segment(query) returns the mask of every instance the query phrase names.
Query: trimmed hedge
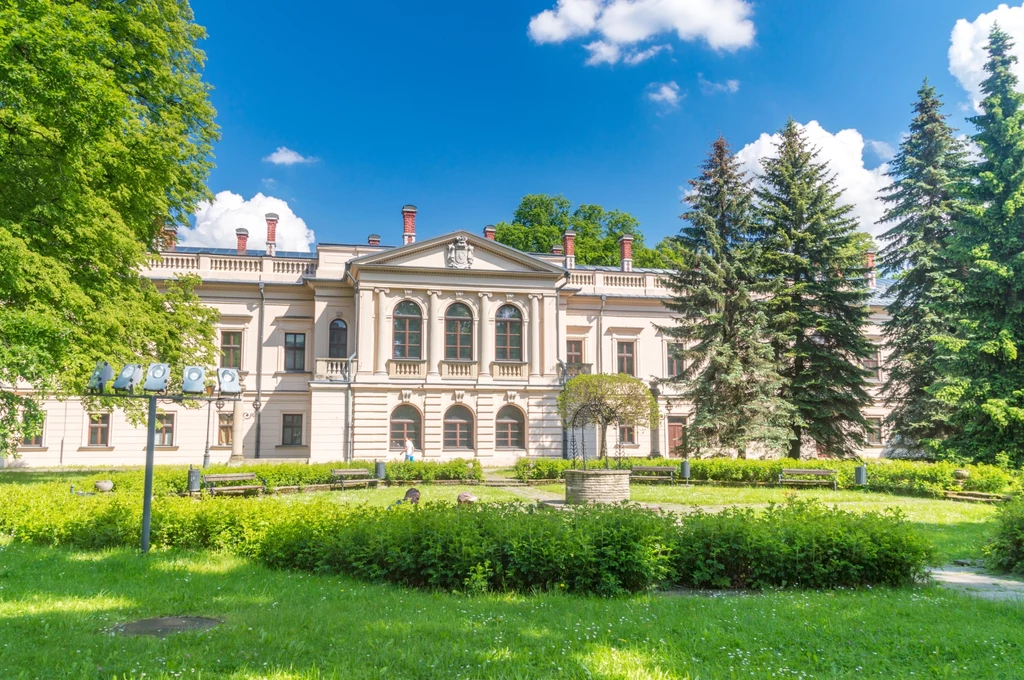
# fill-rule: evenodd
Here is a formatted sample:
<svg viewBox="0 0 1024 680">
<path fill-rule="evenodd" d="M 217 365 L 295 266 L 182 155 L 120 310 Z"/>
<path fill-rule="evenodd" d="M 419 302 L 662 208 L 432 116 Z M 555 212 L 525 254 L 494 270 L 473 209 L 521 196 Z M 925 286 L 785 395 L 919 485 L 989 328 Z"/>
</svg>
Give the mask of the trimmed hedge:
<svg viewBox="0 0 1024 680">
<path fill-rule="evenodd" d="M 996 466 L 982 464 L 959 466 L 946 462 L 931 463 L 895 460 L 868 461 L 867 490 L 899 494 L 942 497 L 944 491 L 961 489 L 971 491 L 997 493 L 1020 487 L 1020 473 L 1014 474 Z M 854 484 L 854 469 L 860 462 L 844 460 L 794 460 L 788 459 L 756 460 L 717 458 L 713 459 L 691 459 L 691 480 L 748 484 L 775 484 L 783 468 L 817 468 L 836 469 L 839 489 L 861 488 Z M 561 459 L 522 459 L 515 464 L 515 473 L 521 480 L 563 479 L 565 469 L 572 469 L 572 462 Z M 630 468 L 634 465 L 652 465 L 649 459 L 611 460 L 612 467 Z M 971 476 L 961 484 L 954 476 L 956 469 L 967 469 Z M 657 463 L 678 465 L 680 461 L 675 459 L 670 461 L 664 460 Z M 602 466 L 603 462 L 596 462 L 596 467 Z"/>
<path fill-rule="evenodd" d="M 998 510 L 997 519 L 997 529 L 995 538 L 985 549 L 988 567 L 1001 571 L 1024 575 L 1024 497 L 1019 497 L 1007 503 L 1001 505 Z"/>
<path fill-rule="evenodd" d="M 734 508 L 717 514 L 697 513 L 681 518 L 628 506 L 589 506 L 562 511 L 505 504 L 400 506 L 392 509 L 340 504 L 322 496 L 303 503 L 281 498 L 192 498 L 163 495 L 154 499 L 151 540 L 154 548 L 200 548 L 224 550 L 258 559 L 272 566 L 335 573 L 408 586 L 470 592 L 555 590 L 612 595 L 670 585 L 705 588 L 832 587 L 908 584 L 919 578 L 932 549 L 897 512 L 855 514 L 800 500 L 759 512 Z M 61 483 L 0 487 L 0 530 L 17 540 L 92 549 L 137 545 L 141 523 L 139 497 L 125 493 L 80 497 L 69 494 Z"/>
<path fill-rule="evenodd" d="M 374 470 L 374 461 L 357 461 L 350 463 L 335 462 L 311 464 L 301 463 L 275 463 L 253 464 L 239 466 L 213 465 L 202 471 L 210 474 L 252 472 L 256 474 L 258 480 L 269 487 L 323 484 L 333 482 L 331 470 L 345 468 Z M 443 462 L 425 461 L 404 462 L 400 461 L 385 463 L 386 480 L 395 482 L 416 481 L 483 481 L 483 471 L 479 461 L 474 459 L 457 459 Z M 154 470 L 154 495 L 184 493 L 187 489 L 187 468 L 179 466 L 157 466 Z M 116 489 L 141 491 L 144 481 L 142 469 L 133 469 L 93 473 L 86 478 L 84 490 L 91 491 L 95 480 L 112 479 Z"/>
</svg>

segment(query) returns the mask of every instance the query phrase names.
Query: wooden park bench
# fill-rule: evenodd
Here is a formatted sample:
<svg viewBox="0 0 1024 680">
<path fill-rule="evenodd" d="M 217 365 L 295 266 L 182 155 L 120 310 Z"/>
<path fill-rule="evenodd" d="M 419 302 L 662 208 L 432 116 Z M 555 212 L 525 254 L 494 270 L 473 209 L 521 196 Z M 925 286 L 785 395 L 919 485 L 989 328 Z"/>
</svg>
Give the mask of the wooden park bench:
<svg viewBox="0 0 1024 680">
<path fill-rule="evenodd" d="M 370 471 L 363 468 L 356 468 L 352 469 L 332 469 L 332 475 L 335 483 L 342 489 L 361 486 L 369 487 L 370 486 L 376 487 L 380 481 L 375 478 L 370 476 Z"/>
<path fill-rule="evenodd" d="M 205 474 L 201 476 L 203 483 L 210 495 L 229 494 L 242 494 L 254 492 L 258 493 L 264 491 L 264 485 L 260 483 L 252 484 L 236 484 L 240 482 L 257 482 L 256 473 L 249 472 L 247 473 Z M 219 485 L 233 482 L 237 483 L 229 486 L 219 486 Z"/>
<path fill-rule="evenodd" d="M 674 484 L 678 471 L 677 467 L 673 466 L 633 466 L 630 477 L 630 481 L 642 481 L 646 482 L 661 481 L 667 481 Z"/>
<path fill-rule="evenodd" d="M 833 490 L 837 490 L 837 470 L 813 469 L 795 468 L 797 469 L 783 469 L 779 476 L 778 481 L 778 485 L 829 485 L 833 486 Z"/>
</svg>

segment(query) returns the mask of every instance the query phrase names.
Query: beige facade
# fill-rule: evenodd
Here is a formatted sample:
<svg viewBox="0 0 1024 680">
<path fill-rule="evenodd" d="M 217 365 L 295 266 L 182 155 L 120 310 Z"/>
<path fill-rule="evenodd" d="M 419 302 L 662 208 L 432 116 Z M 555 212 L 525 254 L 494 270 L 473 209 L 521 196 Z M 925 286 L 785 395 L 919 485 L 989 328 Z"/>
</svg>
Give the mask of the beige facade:
<svg viewBox="0 0 1024 680">
<path fill-rule="evenodd" d="M 295 459 L 309 462 L 398 458 L 405 438 L 415 439 L 416 457 L 432 461 L 475 456 L 485 465 L 508 465 L 521 456 L 562 457 L 566 444 L 555 403 L 566 377 L 578 372 L 629 372 L 647 381 L 671 374 L 668 343 L 656 325 L 669 322 L 663 272 L 632 269 L 629 257 L 619 269 L 575 266 L 571 235 L 565 243 L 565 254 L 528 255 L 487 238 L 461 231 L 422 241 L 415 241 L 415 211 L 406 207 L 402 247 L 381 246 L 375 237 L 363 245 L 319 244 L 314 253 L 258 252 L 244 252 L 241 234 L 238 250 L 170 248 L 153 261 L 147 274 L 158 283 L 183 272 L 201 275 L 200 296 L 220 312 L 218 331 L 225 365 L 239 367 L 246 388 L 241 402 L 192 410 L 172 403 L 162 407 L 169 427 L 157 436 L 156 462 L 200 464 L 207 449 L 213 462 Z M 116 412 L 90 417 L 75 400 L 47 403 L 43 437 L 19 450 L 20 457 L 8 466 L 137 465 L 144 463 L 146 435 Z M 661 393 L 662 425 L 654 431 L 609 432 L 609 441 L 628 455 L 669 454 L 684 434 L 690 405 Z M 883 309 L 875 299 L 867 335 L 879 340 Z M 575 437 L 592 451 L 596 444 L 592 432 Z M 881 418 L 886 412 L 879 404 L 866 415 Z M 861 453 L 879 456 L 882 443 Z"/>
</svg>

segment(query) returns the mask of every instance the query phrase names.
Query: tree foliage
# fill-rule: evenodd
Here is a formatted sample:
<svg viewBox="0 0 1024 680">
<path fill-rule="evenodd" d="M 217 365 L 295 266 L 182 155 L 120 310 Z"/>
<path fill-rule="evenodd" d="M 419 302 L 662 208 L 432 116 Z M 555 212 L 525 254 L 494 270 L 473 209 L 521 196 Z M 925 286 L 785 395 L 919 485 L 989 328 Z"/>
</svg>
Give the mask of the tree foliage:
<svg viewBox="0 0 1024 680">
<path fill-rule="evenodd" d="M 866 235 L 857 233 L 858 223 L 851 216 L 852 206 L 841 202 L 842 192 L 826 163 L 818 160 L 818 151 L 809 146 L 802 132 L 791 119 L 782 130 L 776 157 L 763 159 L 764 170 L 757 195 L 761 269 L 772 282 L 766 301 L 775 353 L 785 385 L 781 395 L 796 407 L 798 416 L 792 427 L 790 457 L 799 458 L 805 437 L 823 452 L 848 457 L 864 442 L 863 432 L 867 424 L 860 410 L 872 402 L 866 390 L 866 373 L 861 364 L 876 351 L 863 332 L 868 319 L 866 276 Z"/>
<path fill-rule="evenodd" d="M 996 25 L 990 34 L 982 103 L 983 113 L 971 119 L 978 131 L 971 137 L 980 150 L 981 160 L 971 171 L 972 180 L 964 186 L 965 207 L 950 240 L 949 253 L 956 266 L 956 276 L 945 279 L 949 315 L 955 323 L 954 331 L 937 337 L 943 354 L 939 367 L 941 376 L 931 391 L 952 413 L 947 421 L 953 433 L 946 439 L 929 442 L 944 455 L 966 456 L 979 461 L 995 461 L 998 457 L 1013 457 L 1019 466 L 1024 460 L 1024 363 L 1020 356 L 1024 332 L 1024 116 L 1024 99 L 1013 71 L 1017 59 L 1013 54 L 1013 41 Z"/>
<path fill-rule="evenodd" d="M 576 206 L 562 195 L 531 194 L 523 197 L 510 222 L 500 222 L 496 225 L 496 240 L 525 252 L 549 253 L 554 245 L 561 245 L 563 233 L 575 230 L 575 256 L 577 264 L 590 265 L 620 266 L 620 247 L 618 241 L 622 235 L 633 235 L 633 266 L 661 268 L 672 266 L 678 255 L 673 239 L 665 239 L 654 249 L 646 247 L 638 220 L 630 214 L 617 210 L 605 210 L 600 205 L 583 204 Z"/>
<path fill-rule="evenodd" d="M 751 183 L 741 170 L 725 139 L 720 137 L 714 143 L 698 178 L 690 181 L 692 189 L 686 200 L 691 209 L 681 217 L 689 223 L 678 237 L 686 255 L 684 265 L 668 281 L 674 296 L 665 305 L 678 315 L 674 325 L 659 328 L 676 343 L 670 348 L 683 363 L 683 373 L 662 382 L 683 386 L 682 396 L 695 406 L 689 429 L 689 445 L 700 455 L 743 455 L 751 447 L 776 455 L 787 449 L 796 412 L 781 396 L 783 381 L 778 372 L 763 303 L 754 298 L 762 284 L 759 268 L 760 249 L 754 238 Z"/>
<path fill-rule="evenodd" d="M 139 274 L 164 224 L 192 212 L 197 201 L 206 197 L 211 148 L 217 132 L 201 71 L 204 55 L 195 45 L 204 35 L 185 0 L 84 1 L 16 0 L 0 7 L 0 224 L 0 412 L 0 452 L 39 430 L 39 398 L 49 394 L 71 394 L 81 391 L 95 361 L 160 360 L 207 363 L 213 359 L 212 330 L 213 312 L 202 306 L 194 293 L 195 279 L 171 282 L 165 295 Z"/>
<path fill-rule="evenodd" d="M 565 426 L 592 424 L 598 425 L 601 433 L 601 456 L 607 458 L 607 426 L 614 422 L 624 426 L 656 428 L 661 420 L 657 401 L 646 384 L 638 378 L 623 374 L 581 374 L 568 381 L 557 399 L 558 412 Z M 582 420 L 573 420 L 582 412 Z"/>
<path fill-rule="evenodd" d="M 943 437 L 951 433 L 946 421 L 952 412 L 928 391 L 941 376 L 935 337 L 952 331 L 946 302 L 959 286 L 955 265 L 950 261 L 947 242 L 954 232 L 961 185 L 968 165 L 964 146 L 946 120 L 940 99 L 927 79 L 919 90 L 910 129 L 887 172 L 893 181 L 881 196 L 888 208 L 881 222 L 890 226 L 881 237 L 887 244 L 879 256 L 882 274 L 896 277 L 887 290 L 889 319 L 884 323 L 884 334 L 890 353 L 886 362 L 885 400 L 892 410 L 887 422 L 892 434 L 902 445 L 916 447 L 923 440 Z"/>
</svg>

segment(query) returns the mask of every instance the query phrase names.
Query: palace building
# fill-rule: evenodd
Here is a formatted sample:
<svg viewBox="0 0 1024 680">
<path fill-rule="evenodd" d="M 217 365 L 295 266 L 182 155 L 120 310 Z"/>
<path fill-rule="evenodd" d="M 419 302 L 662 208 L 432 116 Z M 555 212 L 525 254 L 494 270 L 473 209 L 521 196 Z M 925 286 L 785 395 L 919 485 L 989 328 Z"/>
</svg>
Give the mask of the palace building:
<svg viewBox="0 0 1024 680">
<path fill-rule="evenodd" d="M 242 401 L 193 408 L 167 403 L 158 419 L 156 463 L 201 464 L 206 451 L 214 462 L 291 459 L 308 462 L 398 458 L 406 438 L 414 442 L 418 458 L 429 460 L 476 457 L 485 465 L 506 465 L 521 457 L 563 457 L 568 441 L 557 413 L 555 401 L 566 380 L 581 372 L 626 373 L 648 381 L 678 373 L 658 324 L 668 324 L 666 271 L 632 268 L 631 236 L 622 238 L 620 268 L 577 265 L 572 231 L 552 253 L 525 253 L 496 242 L 494 227 L 485 227 L 482 237 L 462 230 L 418 242 L 416 238 L 416 207 L 402 208 L 402 246 L 384 246 L 376 234 L 359 244 L 319 244 L 311 254 L 275 250 L 276 215 L 266 215 L 267 246 L 265 251 L 248 251 L 246 229 L 238 229 L 236 249 L 177 247 L 173 229 L 167 230 L 164 248 L 145 273 L 158 284 L 185 272 L 201 276 L 200 297 L 221 313 L 217 331 L 222 366 L 239 369 L 245 388 Z M 119 411 L 88 413 L 77 400 L 47 402 L 43 435 L 25 442 L 8 466 L 141 465 L 145 460 L 146 431 L 127 422 Z M 655 430 L 609 427 L 609 446 L 627 455 L 672 454 L 685 439 L 690 406 L 663 389 L 657 396 L 664 418 Z M 866 414 L 876 426 L 862 455 L 879 456 L 884 444 L 881 421 L 888 412 L 877 402 Z M 867 336 L 879 341 L 885 298 L 876 290 Z M 596 446 L 592 430 L 579 438 L 592 454 Z M 881 353 L 868 366 L 881 384 Z"/>
</svg>

